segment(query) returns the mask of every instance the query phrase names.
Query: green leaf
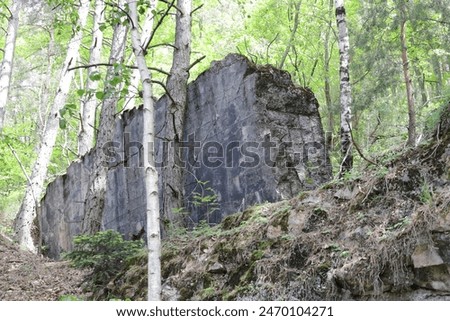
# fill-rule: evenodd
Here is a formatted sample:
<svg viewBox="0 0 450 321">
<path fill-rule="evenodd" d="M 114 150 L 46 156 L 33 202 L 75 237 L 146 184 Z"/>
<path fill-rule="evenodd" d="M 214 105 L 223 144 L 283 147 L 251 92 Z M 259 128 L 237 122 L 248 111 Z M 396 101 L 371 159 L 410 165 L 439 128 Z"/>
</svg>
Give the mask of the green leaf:
<svg viewBox="0 0 450 321">
<path fill-rule="evenodd" d="M 60 129 L 64 130 L 64 128 L 65 130 L 67 126 L 67 122 L 64 118 L 60 118 L 59 121 L 59 125 Z"/>
<path fill-rule="evenodd" d="M 101 91 L 97 91 L 95 95 L 97 99 L 102 100 L 104 97 L 104 92 Z"/>
<path fill-rule="evenodd" d="M 110 82 L 111 85 L 114 86 L 115 86 L 121 83 L 122 79 L 121 77 L 115 76 Z"/>
<path fill-rule="evenodd" d="M 93 81 L 97 81 L 101 80 L 101 74 L 98 72 L 94 72 L 89 75 L 89 79 Z"/>
<path fill-rule="evenodd" d="M 83 89 L 78 89 L 77 91 L 77 95 L 81 97 L 85 94 L 86 91 Z"/>
</svg>

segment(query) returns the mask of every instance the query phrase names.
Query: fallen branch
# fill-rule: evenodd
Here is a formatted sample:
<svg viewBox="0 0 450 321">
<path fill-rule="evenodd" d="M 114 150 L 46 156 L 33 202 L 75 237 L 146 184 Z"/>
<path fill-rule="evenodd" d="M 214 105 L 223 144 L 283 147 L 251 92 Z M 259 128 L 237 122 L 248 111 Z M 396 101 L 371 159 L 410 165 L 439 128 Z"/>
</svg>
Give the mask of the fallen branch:
<svg viewBox="0 0 450 321">
<path fill-rule="evenodd" d="M 378 166 L 378 163 L 375 162 L 369 159 L 364 155 L 359 147 L 356 143 L 354 139 L 353 132 L 350 126 L 350 132 L 352 143 L 360 156 L 362 158 L 371 164 Z"/>
</svg>

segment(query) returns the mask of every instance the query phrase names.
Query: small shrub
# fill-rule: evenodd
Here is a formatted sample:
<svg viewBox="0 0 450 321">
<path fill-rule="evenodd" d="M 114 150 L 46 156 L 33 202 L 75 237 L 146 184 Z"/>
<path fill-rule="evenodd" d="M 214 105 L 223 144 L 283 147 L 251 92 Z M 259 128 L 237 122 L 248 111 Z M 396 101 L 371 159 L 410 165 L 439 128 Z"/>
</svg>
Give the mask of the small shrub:
<svg viewBox="0 0 450 321">
<path fill-rule="evenodd" d="M 137 255 L 143 247 L 143 243 L 141 240 L 137 241 L 127 241 L 123 239 L 121 234 L 115 231 L 109 230 L 96 233 L 93 235 L 80 235 L 74 238 L 74 251 L 64 254 L 64 258 L 70 260 L 74 267 L 83 269 L 88 268 L 92 269 L 92 273 L 87 276 L 86 280 L 94 292 L 105 287 L 111 280 L 128 262 L 131 259 Z"/>
</svg>

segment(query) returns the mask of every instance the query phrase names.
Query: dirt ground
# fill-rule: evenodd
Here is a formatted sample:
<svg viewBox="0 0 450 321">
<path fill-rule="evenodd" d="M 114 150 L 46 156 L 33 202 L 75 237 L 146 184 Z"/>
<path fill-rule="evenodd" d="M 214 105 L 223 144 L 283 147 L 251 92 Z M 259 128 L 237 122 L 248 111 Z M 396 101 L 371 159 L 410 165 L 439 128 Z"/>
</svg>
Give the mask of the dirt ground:
<svg viewBox="0 0 450 321">
<path fill-rule="evenodd" d="M 82 295 L 80 286 L 83 278 L 83 272 L 69 267 L 67 262 L 57 262 L 21 250 L 4 235 L 0 234 L 0 300 L 5 301 L 49 301 L 61 299 L 65 296 L 72 295 L 81 299 Z"/>
</svg>

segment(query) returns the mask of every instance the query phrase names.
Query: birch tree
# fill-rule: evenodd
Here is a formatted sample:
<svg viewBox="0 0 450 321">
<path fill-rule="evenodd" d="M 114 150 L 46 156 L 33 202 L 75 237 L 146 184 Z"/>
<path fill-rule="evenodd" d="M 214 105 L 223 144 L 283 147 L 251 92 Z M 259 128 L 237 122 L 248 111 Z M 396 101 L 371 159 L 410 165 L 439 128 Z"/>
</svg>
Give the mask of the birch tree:
<svg viewBox="0 0 450 321">
<path fill-rule="evenodd" d="M 161 294 L 161 265 L 160 260 L 161 252 L 160 229 L 158 181 L 158 173 L 155 166 L 154 147 L 155 138 L 154 113 L 154 109 L 152 97 L 151 75 L 146 64 L 144 49 L 142 40 L 146 36 L 141 36 L 138 29 L 137 6 L 135 0 L 128 0 L 129 10 L 129 15 L 131 19 L 131 37 L 133 50 L 136 60 L 143 89 L 143 101 L 144 105 L 143 114 L 143 127 L 144 165 L 146 196 L 147 237 L 148 251 L 148 301 L 159 301 Z"/>
<path fill-rule="evenodd" d="M 61 71 L 60 82 L 46 125 L 43 135 L 37 158 L 34 165 L 21 207 L 16 217 L 14 225 L 18 242 L 25 248 L 35 253 L 37 252 L 35 241 L 36 235 L 35 223 L 36 215 L 37 203 L 40 199 L 44 186 L 51 157 L 56 140 L 59 127 L 59 111 L 65 106 L 68 93 L 70 89 L 73 78 L 74 72 L 69 70 L 77 61 L 79 57 L 79 50 L 81 43 L 83 33 L 83 29 L 86 23 L 90 4 L 90 0 L 81 0 L 78 12 L 78 24 L 74 29 L 74 34 L 68 46 L 67 54 Z"/>
<path fill-rule="evenodd" d="M 341 151 L 343 159 L 341 164 L 340 173 L 348 172 L 353 166 L 352 148 L 351 131 L 351 118 L 352 114 L 351 109 L 352 100 L 349 70 L 349 48 L 350 48 L 348 32 L 346 21 L 346 13 L 344 4 L 344 0 L 335 0 L 336 19 L 338 30 L 338 39 L 340 58 L 340 94 L 341 116 L 340 128 L 341 142 Z"/>
<path fill-rule="evenodd" d="M 10 15 L 8 19 L 8 25 L 6 33 L 6 37 L 4 51 L 3 61 L 1 66 L 0 77 L 0 134 L 2 130 L 4 123 L 5 109 L 8 101 L 13 65 L 14 54 L 19 22 L 19 15 L 21 4 L 21 0 L 13 0 L 12 4 L 10 8 L 7 7 Z"/>
<path fill-rule="evenodd" d="M 82 115 L 80 125 L 80 129 L 78 139 L 78 152 L 79 156 L 83 156 L 85 154 L 93 147 L 94 141 L 95 118 L 98 101 L 95 94 L 98 88 L 98 82 L 95 78 L 95 75 L 99 72 L 97 64 L 100 62 L 103 42 L 103 33 L 100 27 L 104 22 L 105 5 L 103 0 L 96 0 L 95 2 L 94 21 L 92 31 L 92 43 L 90 49 L 90 55 L 88 73 L 86 84 L 85 100 L 82 105 L 81 112 Z"/>
<path fill-rule="evenodd" d="M 166 141 L 170 143 L 167 152 L 167 165 L 163 171 L 163 181 L 164 185 L 163 198 L 163 206 L 164 214 L 171 222 L 177 219 L 173 216 L 174 209 L 178 209 L 183 207 L 184 190 L 181 148 L 180 144 L 184 127 L 185 114 L 187 106 L 187 84 L 189 76 L 189 72 L 191 48 L 191 16 L 192 0 L 177 0 L 177 6 L 175 44 L 172 67 L 167 82 L 167 88 L 172 99 L 166 113 Z"/>
<path fill-rule="evenodd" d="M 118 94 L 122 86 L 122 65 L 127 41 L 128 28 L 124 22 L 123 12 L 125 1 L 119 0 L 116 6 L 117 11 L 117 15 L 122 16 L 114 27 L 113 35 L 109 60 L 109 65 L 105 81 L 104 91 L 97 139 L 96 143 L 97 147 L 93 158 L 93 162 L 85 205 L 83 227 L 83 233 L 92 234 L 100 230 L 106 189 L 107 171 L 107 157 L 103 150 L 103 146 L 108 142 L 112 141 L 114 133 L 115 123 L 115 115 L 117 110 L 118 100 Z"/>
<path fill-rule="evenodd" d="M 149 8 L 148 8 L 140 36 L 140 44 L 143 49 L 147 48 L 151 37 L 154 23 L 154 12 L 157 6 L 157 0 L 151 0 L 149 3 Z M 136 106 L 136 98 L 139 94 L 139 89 L 140 73 L 139 69 L 133 69 L 130 81 L 130 85 L 128 87 L 128 93 L 125 99 L 125 109 L 130 109 Z"/>
</svg>

